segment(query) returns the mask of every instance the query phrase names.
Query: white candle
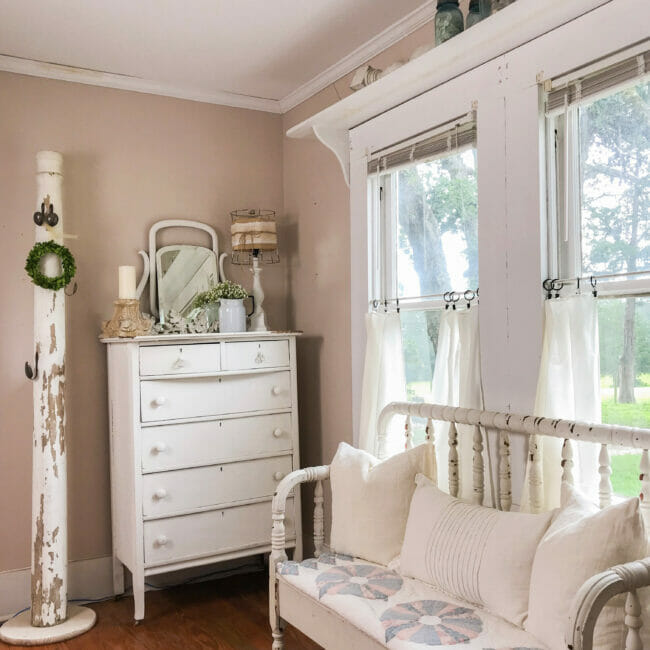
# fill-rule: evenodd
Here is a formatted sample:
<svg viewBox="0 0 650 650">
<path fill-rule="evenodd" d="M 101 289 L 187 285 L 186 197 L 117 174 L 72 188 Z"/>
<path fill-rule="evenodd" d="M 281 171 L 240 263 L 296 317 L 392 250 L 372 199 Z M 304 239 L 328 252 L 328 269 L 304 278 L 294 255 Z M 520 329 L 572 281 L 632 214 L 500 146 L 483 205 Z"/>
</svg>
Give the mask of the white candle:
<svg viewBox="0 0 650 650">
<path fill-rule="evenodd" d="M 126 299 L 136 299 L 136 271 L 135 266 L 118 266 L 119 284 L 119 299 L 123 300 Z"/>
</svg>

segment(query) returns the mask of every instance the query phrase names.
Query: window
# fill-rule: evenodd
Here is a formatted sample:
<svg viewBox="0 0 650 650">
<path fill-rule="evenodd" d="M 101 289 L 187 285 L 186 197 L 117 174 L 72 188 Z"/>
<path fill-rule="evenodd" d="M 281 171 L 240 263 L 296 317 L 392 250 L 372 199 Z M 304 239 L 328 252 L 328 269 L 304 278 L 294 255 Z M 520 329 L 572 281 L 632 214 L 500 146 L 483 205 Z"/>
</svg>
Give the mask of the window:
<svg viewBox="0 0 650 650">
<path fill-rule="evenodd" d="M 550 194 L 551 230 L 550 266 L 553 277 L 575 278 L 589 284 L 593 275 L 600 299 L 599 304 L 602 420 L 606 423 L 650 427 L 650 301 L 646 296 L 650 295 L 650 83 L 645 73 L 650 61 L 650 53 L 641 53 L 593 75 L 564 84 L 549 93 L 547 103 L 549 143 L 555 154 L 548 162 L 557 181 Z M 614 492 L 626 496 L 637 494 L 639 454 L 619 454 L 612 458 Z"/>
<path fill-rule="evenodd" d="M 478 218 L 476 129 L 473 119 L 440 129 L 414 143 L 401 144 L 374 157 L 369 164 L 370 197 L 374 197 L 375 210 L 371 210 L 371 228 L 373 244 L 370 298 L 377 308 L 400 309 L 408 400 L 413 401 L 430 401 L 431 385 L 435 363 L 440 314 L 445 305 L 443 294 L 452 290 L 462 293 L 467 289 L 476 290 L 478 286 Z M 423 428 L 416 424 L 413 429 L 416 440 L 423 435 Z"/>
</svg>

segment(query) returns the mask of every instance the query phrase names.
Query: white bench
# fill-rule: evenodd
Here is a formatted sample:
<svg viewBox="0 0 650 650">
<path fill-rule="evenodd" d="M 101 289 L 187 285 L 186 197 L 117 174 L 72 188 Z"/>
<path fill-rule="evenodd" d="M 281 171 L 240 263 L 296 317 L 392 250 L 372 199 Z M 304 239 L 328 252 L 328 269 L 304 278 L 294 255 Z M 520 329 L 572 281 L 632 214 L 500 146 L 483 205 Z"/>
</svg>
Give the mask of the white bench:
<svg viewBox="0 0 650 650">
<path fill-rule="evenodd" d="M 649 531 L 650 521 L 650 430 L 604 425 L 593 425 L 568 421 L 415 403 L 392 403 L 385 408 L 379 420 L 379 449 L 383 449 L 387 421 L 395 415 L 406 416 L 406 447 L 412 446 L 411 417 L 427 419 L 427 442 L 433 445 L 433 421 L 449 421 L 449 493 L 457 497 L 459 486 L 456 424 L 475 426 L 473 444 L 473 502 L 483 504 L 485 488 L 485 472 L 483 460 L 483 437 L 479 428 L 499 434 L 497 509 L 508 511 L 511 507 L 510 433 L 528 436 L 530 465 L 528 474 L 531 511 L 540 511 L 542 502 L 542 469 L 538 449 L 541 435 L 564 439 L 562 454 L 562 481 L 573 482 L 573 460 L 572 440 L 588 441 L 600 444 L 599 465 L 600 480 L 599 495 L 601 509 L 611 504 L 613 496 L 609 447 L 614 446 L 641 450 L 640 480 L 641 510 Z M 315 482 L 314 539 L 315 559 L 307 561 L 309 568 L 327 569 L 327 565 L 347 567 L 347 560 L 324 552 L 323 481 L 329 478 L 329 465 L 298 470 L 289 475 L 280 483 L 273 501 L 272 551 L 270 561 L 270 620 L 273 638 L 272 650 L 282 650 L 284 621 L 292 624 L 325 648 L 362 650 L 388 647 L 352 623 L 349 616 L 325 606 L 307 589 L 297 590 L 287 574 L 284 521 L 285 505 L 290 492 L 302 483 Z M 612 568 L 588 580 L 575 597 L 565 637 L 566 647 L 575 650 L 591 650 L 595 622 L 606 603 L 616 595 L 626 593 L 625 624 L 628 628 L 625 650 L 643 650 L 641 636 L 642 612 L 637 590 L 650 584 L 650 558 L 646 557 L 630 563 Z M 498 647 L 522 647 L 521 637 L 503 630 L 503 637 L 498 637 Z M 414 580 L 411 588 L 424 589 L 423 583 Z M 412 648 L 430 647 L 436 643 L 426 643 Z"/>
</svg>

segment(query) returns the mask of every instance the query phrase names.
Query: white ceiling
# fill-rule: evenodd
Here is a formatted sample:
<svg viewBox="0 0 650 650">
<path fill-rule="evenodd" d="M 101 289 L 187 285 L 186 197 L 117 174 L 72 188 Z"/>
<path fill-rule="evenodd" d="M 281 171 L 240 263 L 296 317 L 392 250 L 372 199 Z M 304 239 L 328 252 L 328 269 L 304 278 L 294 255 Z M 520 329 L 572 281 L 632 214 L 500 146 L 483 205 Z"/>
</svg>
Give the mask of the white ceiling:
<svg viewBox="0 0 650 650">
<path fill-rule="evenodd" d="M 433 14 L 433 2 L 421 0 L 28 0 L 0 0 L 0 52 L 5 63 L 0 68 L 20 71 L 30 60 L 93 70 L 137 79 L 145 87 L 158 88 L 161 93 L 194 98 L 239 95 L 277 101 L 299 95 L 306 85 L 313 89 L 313 80 L 346 57 L 351 66 L 363 62 L 348 55 L 374 39 L 384 46 L 416 27 Z"/>
</svg>

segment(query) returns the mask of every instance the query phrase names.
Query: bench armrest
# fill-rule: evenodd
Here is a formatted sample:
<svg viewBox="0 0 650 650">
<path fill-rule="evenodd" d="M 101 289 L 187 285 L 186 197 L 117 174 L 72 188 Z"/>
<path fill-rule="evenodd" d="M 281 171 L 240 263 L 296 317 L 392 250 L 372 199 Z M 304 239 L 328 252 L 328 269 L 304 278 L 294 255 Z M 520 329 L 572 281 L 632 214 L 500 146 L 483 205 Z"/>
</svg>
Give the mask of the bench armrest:
<svg viewBox="0 0 650 650">
<path fill-rule="evenodd" d="M 640 603 L 636 590 L 650 585 L 650 557 L 614 567 L 588 579 L 577 593 L 574 599 L 567 632 L 567 648 L 574 650 L 592 650 L 594 628 L 598 617 L 606 603 L 615 596 L 624 593 L 628 593 L 625 609 L 625 624 L 628 629 L 626 650 L 642 648 L 639 630 L 642 624 Z"/>
<path fill-rule="evenodd" d="M 314 520 L 314 540 L 316 548 L 316 557 L 320 554 L 323 542 L 323 496 L 322 481 L 329 478 L 330 466 L 317 466 L 294 471 L 289 474 L 278 484 L 272 503 L 272 516 L 273 524 L 271 541 L 272 545 L 270 560 L 270 566 L 273 573 L 278 562 L 286 561 L 287 557 L 285 548 L 286 542 L 285 536 L 286 532 L 284 524 L 287 498 L 292 490 L 301 483 L 317 482 L 314 498 L 315 503 Z"/>
</svg>

